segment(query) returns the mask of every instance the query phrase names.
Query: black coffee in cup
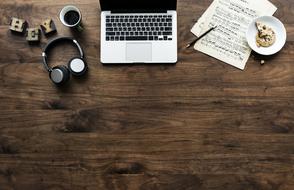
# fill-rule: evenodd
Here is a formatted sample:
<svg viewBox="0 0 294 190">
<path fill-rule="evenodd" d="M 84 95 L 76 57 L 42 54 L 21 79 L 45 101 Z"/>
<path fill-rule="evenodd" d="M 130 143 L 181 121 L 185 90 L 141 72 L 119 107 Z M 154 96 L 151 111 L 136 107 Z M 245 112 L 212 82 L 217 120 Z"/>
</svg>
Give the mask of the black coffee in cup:
<svg viewBox="0 0 294 190">
<path fill-rule="evenodd" d="M 66 14 L 65 12 L 64 18 L 65 22 L 70 25 L 74 25 L 79 22 L 80 18 L 80 14 L 76 11 L 75 10 L 72 10 L 68 11 Z"/>
<path fill-rule="evenodd" d="M 65 6 L 60 12 L 60 20 L 62 23 L 64 25 L 68 27 L 77 29 L 79 31 L 83 31 L 82 23 L 82 16 L 80 10 L 76 7 L 72 5 L 67 5 L 69 6 Z"/>
</svg>

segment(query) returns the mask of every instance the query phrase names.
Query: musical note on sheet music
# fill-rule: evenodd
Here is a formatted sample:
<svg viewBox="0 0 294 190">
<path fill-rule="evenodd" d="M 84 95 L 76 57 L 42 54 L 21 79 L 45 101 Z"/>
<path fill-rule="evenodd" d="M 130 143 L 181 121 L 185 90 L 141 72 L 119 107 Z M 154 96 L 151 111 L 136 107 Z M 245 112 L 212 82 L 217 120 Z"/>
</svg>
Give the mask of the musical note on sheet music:
<svg viewBox="0 0 294 190">
<path fill-rule="evenodd" d="M 216 58 L 240 69 L 244 69 L 251 52 L 251 50 L 246 41 L 246 34 L 247 28 L 252 20 L 257 17 L 263 15 L 271 15 L 276 11 L 276 7 L 267 0 L 215 0 L 194 26 L 191 31 L 197 36 L 207 29 L 217 25 L 218 27 L 208 35 L 197 42 L 194 47 L 197 50 Z"/>
</svg>

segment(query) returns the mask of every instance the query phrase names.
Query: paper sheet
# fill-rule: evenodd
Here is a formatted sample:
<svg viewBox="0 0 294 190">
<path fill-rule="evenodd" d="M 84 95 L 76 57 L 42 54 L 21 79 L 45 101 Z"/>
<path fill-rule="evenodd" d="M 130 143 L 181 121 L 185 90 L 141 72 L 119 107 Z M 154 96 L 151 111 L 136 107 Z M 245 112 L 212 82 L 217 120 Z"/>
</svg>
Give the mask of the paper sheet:
<svg viewBox="0 0 294 190">
<path fill-rule="evenodd" d="M 248 27 L 252 20 L 260 16 L 269 15 L 273 15 L 277 8 L 267 0 L 214 0 L 210 6 L 200 18 L 190 31 L 197 36 L 199 36 L 213 26 L 218 26 L 215 30 L 209 33 L 195 44 L 194 49 L 204 53 L 220 60 L 231 65 L 243 70 L 250 55 L 251 51 L 246 39 L 246 32 Z"/>
</svg>

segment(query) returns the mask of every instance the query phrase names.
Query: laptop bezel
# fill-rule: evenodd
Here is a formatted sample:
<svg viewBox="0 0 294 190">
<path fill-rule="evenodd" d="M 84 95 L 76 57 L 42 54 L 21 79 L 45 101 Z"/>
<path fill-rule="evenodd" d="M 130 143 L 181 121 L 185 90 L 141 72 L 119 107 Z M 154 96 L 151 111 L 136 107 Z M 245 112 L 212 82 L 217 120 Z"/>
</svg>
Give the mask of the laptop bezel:
<svg viewBox="0 0 294 190">
<path fill-rule="evenodd" d="M 111 8 L 111 2 L 105 9 L 102 4 L 102 2 L 109 2 L 109 0 L 100 0 L 100 5 L 101 11 L 111 11 L 113 13 L 156 13 L 158 12 L 163 13 L 168 11 L 169 10 L 176 10 L 177 8 L 177 0 L 168 0 L 170 1 L 174 1 L 173 5 L 172 3 L 172 8 L 170 7 L 161 7 L 149 9 L 145 9 L 144 7 L 140 8 L 133 8 L 130 4 L 130 8 L 121 9 Z M 147 0 L 143 0 L 147 2 L 149 1 Z M 124 0 L 119 0 L 122 1 Z"/>
</svg>

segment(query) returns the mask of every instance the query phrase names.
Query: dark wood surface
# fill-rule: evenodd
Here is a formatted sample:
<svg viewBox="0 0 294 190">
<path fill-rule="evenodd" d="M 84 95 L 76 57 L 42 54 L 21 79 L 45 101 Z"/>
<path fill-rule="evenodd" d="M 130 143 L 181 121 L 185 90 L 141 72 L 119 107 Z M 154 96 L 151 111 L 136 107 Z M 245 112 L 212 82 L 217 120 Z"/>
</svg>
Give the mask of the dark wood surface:
<svg viewBox="0 0 294 190">
<path fill-rule="evenodd" d="M 262 58 L 252 54 L 244 72 L 191 49 L 186 51 L 183 46 L 194 37 L 189 31 L 193 24 L 205 10 L 212 1 L 198 0 L 178 0 L 178 65 L 167 65 L 102 66 L 99 61 L 100 53 L 100 8 L 97 0 L 55 0 L 1 0 L 0 7 L 0 190 L 83 189 L 92 190 L 96 189 L 187 190 L 294 190 L 294 184 L 294 41 L 294 0 L 271 0 L 279 8 L 275 15 L 286 25 L 288 37 L 284 49 L 277 55 L 267 58 Z M 24 37 L 11 34 L 8 28 L 11 15 L 26 19 L 31 26 L 38 26 L 43 20 L 51 16 L 57 25 L 58 36 L 73 35 L 80 41 L 85 50 L 90 69 L 88 75 L 81 79 L 72 79 L 70 85 L 58 89 L 50 82 L 41 62 L 41 47 L 28 45 Z M 63 27 L 58 19 L 58 11 L 66 4 L 75 4 L 82 10 L 85 31 L 81 34 L 72 33 L 68 28 Z M 66 44 L 52 51 L 50 63 L 62 64 L 75 54 L 75 49 Z M 41 46 L 44 46 L 48 39 L 43 36 Z M 260 65 L 260 59 L 267 59 L 264 66 Z"/>
</svg>

